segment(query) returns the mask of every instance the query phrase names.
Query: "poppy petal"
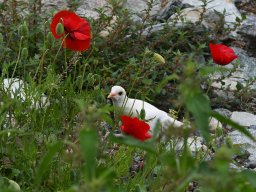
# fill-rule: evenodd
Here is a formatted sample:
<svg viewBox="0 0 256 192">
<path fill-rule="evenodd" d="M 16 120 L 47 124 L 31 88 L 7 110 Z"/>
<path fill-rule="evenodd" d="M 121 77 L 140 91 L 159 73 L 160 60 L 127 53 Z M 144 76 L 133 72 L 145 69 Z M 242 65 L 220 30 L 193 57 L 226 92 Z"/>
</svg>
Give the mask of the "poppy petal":
<svg viewBox="0 0 256 192">
<path fill-rule="evenodd" d="M 121 116 L 122 123 L 123 123 L 120 127 L 121 130 L 128 135 L 130 135 L 139 140 L 144 141 L 152 137 L 148 132 L 150 128 L 150 126 L 145 122 L 138 119 L 137 117 L 133 118 L 132 118 L 128 116 Z"/>
<path fill-rule="evenodd" d="M 81 18 L 73 12 L 65 10 L 62 10 L 53 16 L 52 22 L 50 26 L 51 31 L 55 38 L 61 38 L 65 37 L 62 46 L 69 49 L 76 51 L 84 51 L 90 48 L 90 26 L 88 22 L 85 19 Z M 59 22 L 63 23 L 64 27 L 65 33 L 58 35 L 56 32 L 56 27 Z"/>
<path fill-rule="evenodd" d="M 210 43 L 209 45 L 213 61 L 217 64 L 222 65 L 226 65 L 230 63 L 235 59 L 239 57 L 235 54 L 234 50 L 227 46 L 222 44 L 214 44 Z"/>
<path fill-rule="evenodd" d="M 72 33 L 75 39 L 82 40 L 86 40 L 90 39 L 90 36 L 87 35 L 79 32 L 77 32 L 76 31 Z"/>
<path fill-rule="evenodd" d="M 87 50 L 90 46 L 90 39 L 86 40 L 80 40 L 72 39 L 69 37 L 67 37 L 64 42 L 63 45 L 63 47 L 65 47 L 72 50 L 77 51 L 82 51 Z"/>
</svg>

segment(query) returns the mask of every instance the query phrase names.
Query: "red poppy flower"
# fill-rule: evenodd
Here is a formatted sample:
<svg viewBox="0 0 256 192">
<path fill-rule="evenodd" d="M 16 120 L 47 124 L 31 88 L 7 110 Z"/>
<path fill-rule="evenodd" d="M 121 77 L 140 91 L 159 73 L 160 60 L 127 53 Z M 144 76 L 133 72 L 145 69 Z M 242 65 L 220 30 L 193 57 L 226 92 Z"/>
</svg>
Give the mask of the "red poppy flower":
<svg viewBox="0 0 256 192">
<path fill-rule="evenodd" d="M 132 118 L 128 116 L 121 116 L 121 118 L 123 125 L 120 126 L 120 129 L 125 133 L 128 135 L 130 135 L 139 140 L 144 141 L 152 137 L 148 132 L 150 128 L 150 127 L 146 122 L 142 121 L 135 117 L 136 118 Z"/>
<path fill-rule="evenodd" d="M 88 22 L 85 19 L 81 18 L 73 12 L 65 10 L 62 10 L 53 16 L 52 22 L 50 26 L 50 29 L 55 38 L 59 39 L 60 38 L 64 38 L 62 46 L 75 51 L 82 51 L 87 50 L 90 46 L 90 26 Z M 64 33 L 60 35 L 59 36 L 56 32 L 56 27 L 58 23 L 62 23 L 64 27 Z"/>
<path fill-rule="evenodd" d="M 233 61 L 235 59 L 239 57 L 235 54 L 234 50 L 229 47 L 222 44 L 214 44 L 210 43 L 209 45 L 211 53 L 213 60 L 216 64 L 222 65 L 226 65 Z"/>
</svg>

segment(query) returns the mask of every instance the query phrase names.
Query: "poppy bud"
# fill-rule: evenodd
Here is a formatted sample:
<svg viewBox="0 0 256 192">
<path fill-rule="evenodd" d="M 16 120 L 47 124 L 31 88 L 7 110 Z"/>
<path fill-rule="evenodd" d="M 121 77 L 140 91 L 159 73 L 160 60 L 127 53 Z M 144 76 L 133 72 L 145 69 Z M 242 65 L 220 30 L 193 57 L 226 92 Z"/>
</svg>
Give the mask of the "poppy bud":
<svg viewBox="0 0 256 192">
<path fill-rule="evenodd" d="M 93 85 L 95 81 L 94 76 L 92 73 L 89 73 L 87 77 L 87 82 L 89 86 L 92 86 Z"/>
<path fill-rule="evenodd" d="M 27 37 L 29 33 L 29 31 L 28 27 L 26 23 L 22 24 L 19 28 L 19 35 L 22 36 Z"/>
<path fill-rule="evenodd" d="M 154 53 L 154 55 L 153 56 L 156 61 L 162 64 L 166 63 L 165 62 L 165 59 L 159 54 L 158 53 Z"/>
<path fill-rule="evenodd" d="M 21 54 L 21 58 L 25 59 L 23 60 L 27 59 L 28 55 L 28 49 L 26 47 L 22 49 Z"/>
<path fill-rule="evenodd" d="M 58 23 L 56 27 L 56 34 L 60 36 L 62 35 L 64 31 L 64 27 L 62 23 Z"/>
<path fill-rule="evenodd" d="M 48 47 L 52 47 L 54 42 L 54 37 L 52 33 L 50 31 L 47 35 L 47 44 L 50 46 Z"/>
</svg>

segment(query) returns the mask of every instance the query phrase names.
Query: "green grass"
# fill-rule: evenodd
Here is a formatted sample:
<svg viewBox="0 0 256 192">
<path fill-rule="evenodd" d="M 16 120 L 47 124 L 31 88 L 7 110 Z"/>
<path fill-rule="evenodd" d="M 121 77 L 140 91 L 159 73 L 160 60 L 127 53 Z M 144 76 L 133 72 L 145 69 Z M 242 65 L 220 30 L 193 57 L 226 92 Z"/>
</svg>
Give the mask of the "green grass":
<svg viewBox="0 0 256 192">
<path fill-rule="evenodd" d="M 160 191 L 185 191 L 192 181 L 196 183 L 199 191 L 255 191 L 256 185 L 256 174 L 248 170 L 239 172 L 228 168 L 234 153 L 233 147 L 225 143 L 218 149 L 214 142 L 216 135 L 209 135 L 207 118 L 213 116 L 237 129 L 251 137 L 244 128 L 211 111 L 211 100 L 207 100 L 206 93 L 200 87 L 201 82 L 208 83 L 206 76 L 217 70 L 209 58 L 209 51 L 207 47 L 209 40 L 209 31 L 198 34 L 196 26 L 190 25 L 181 29 L 168 26 L 162 31 L 149 37 L 142 36 L 141 31 L 155 22 L 149 19 L 145 23 L 138 25 L 131 20 L 129 12 L 120 8 L 119 4 L 114 2 L 112 13 L 109 17 L 103 10 L 98 10 L 101 17 L 97 20 L 91 20 L 92 36 L 91 48 L 84 53 L 76 53 L 62 48 L 59 40 L 53 39 L 49 30 L 49 26 L 52 16 L 40 14 L 37 10 L 30 10 L 29 14 L 24 17 L 19 14 L 20 5 L 14 7 L 9 3 L 0 5 L 0 29 L 3 39 L 0 43 L 0 56 L 1 70 L 0 85 L 4 79 L 13 77 L 21 79 L 26 82 L 25 91 L 28 99 L 21 101 L 17 96 L 11 100 L 9 93 L 1 89 L 0 96 L 0 191 L 15 191 L 14 184 L 10 184 L 10 180 L 15 181 L 23 191 Z M 185 144 L 187 136 L 199 130 L 210 148 L 212 145 L 216 153 L 213 160 L 205 162 L 203 158 L 205 154 L 200 150 L 194 158 L 187 147 L 177 152 L 172 145 L 167 151 L 168 143 L 160 142 L 162 135 L 144 143 L 139 142 L 131 138 L 119 139 L 114 137 L 111 131 L 107 137 L 108 130 L 101 123 L 106 122 L 114 128 L 118 128 L 118 119 L 112 119 L 110 115 L 113 111 L 113 107 L 107 102 L 106 97 L 112 86 L 117 84 L 123 85 L 131 96 L 146 100 L 159 106 L 165 106 L 165 110 L 174 109 L 178 112 L 179 119 L 183 117 L 191 123 L 193 129 L 176 131 L 172 130 L 165 133 L 165 138 L 170 141 L 184 139 Z M 50 105 L 37 108 L 32 105 L 32 101 L 40 101 L 40 94 L 45 94 Z M 117 19 L 109 36 L 105 38 L 100 36 L 100 32 L 108 27 L 115 15 Z M 135 156 L 143 158 L 144 165 L 136 171 L 132 171 Z M 165 57 L 166 63 L 158 63 L 154 58 L 154 53 L 158 53 Z M 207 63 L 198 63 L 196 59 L 198 55 L 206 57 Z M 29 53 L 24 53 L 24 47 Z"/>
</svg>

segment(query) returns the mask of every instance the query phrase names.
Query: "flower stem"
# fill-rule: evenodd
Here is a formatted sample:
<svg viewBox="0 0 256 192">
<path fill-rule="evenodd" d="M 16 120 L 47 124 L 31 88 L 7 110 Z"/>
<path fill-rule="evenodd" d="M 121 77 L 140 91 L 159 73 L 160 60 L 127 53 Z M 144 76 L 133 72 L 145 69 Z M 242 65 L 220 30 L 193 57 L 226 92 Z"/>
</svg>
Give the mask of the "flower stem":
<svg viewBox="0 0 256 192">
<path fill-rule="evenodd" d="M 22 36 L 20 40 L 20 43 L 18 56 L 13 72 L 11 78 L 13 78 L 16 70 L 17 68 L 17 66 L 20 60 L 21 52 L 22 41 L 24 37 Z"/>
</svg>

